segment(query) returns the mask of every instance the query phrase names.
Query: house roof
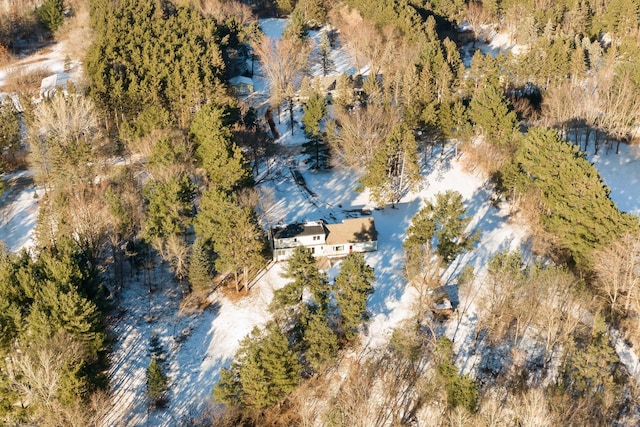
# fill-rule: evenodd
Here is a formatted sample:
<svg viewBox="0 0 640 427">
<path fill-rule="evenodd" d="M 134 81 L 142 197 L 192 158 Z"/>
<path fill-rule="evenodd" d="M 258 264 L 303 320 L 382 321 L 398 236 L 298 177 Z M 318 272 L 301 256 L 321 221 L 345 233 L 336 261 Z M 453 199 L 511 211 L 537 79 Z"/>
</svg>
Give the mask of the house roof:
<svg viewBox="0 0 640 427">
<path fill-rule="evenodd" d="M 228 81 L 233 85 L 242 85 L 242 84 L 246 85 L 253 86 L 253 81 L 251 78 L 243 76 L 236 76 L 232 78 Z"/>
<path fill-rule="evenodd" d="M 328 235 L 326 241 L 327 245 L 350 243 L 366 242 L 377 241 L 377 229 L 376 231 L 373 217 L 367 217 L 365 218 L 357 218 L 344 220 L 342 223 L 336 224 L 327 224 Z"/>
<path fill-rule="evenodd" d="M 283 227 L 273 227 L 273 239 L 281 239 L 317 235 L 324 235 L 326 232 L 323 223 L 318 221 L 319 222 L 296 223 L 287 225 Z"/>
</svg>

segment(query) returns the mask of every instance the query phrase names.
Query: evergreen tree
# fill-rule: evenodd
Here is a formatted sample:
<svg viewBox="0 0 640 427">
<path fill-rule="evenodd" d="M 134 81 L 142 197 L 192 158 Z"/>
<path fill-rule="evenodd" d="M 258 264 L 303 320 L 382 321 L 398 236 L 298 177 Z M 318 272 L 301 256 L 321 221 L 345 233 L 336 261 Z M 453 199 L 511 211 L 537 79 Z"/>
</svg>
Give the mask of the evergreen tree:
<svg viewBox="0 0 640 427">
<path fill-rule="evenodd" d="M 238 28 L 205 17 L 194 8 L 146 0 L 137 1 L 127 0 L 114 4 L 104 0 L 94 0 L 91 6 L 91 21 L 95 36 L 86 56 L 86 69 L 91 82 L 91 95 L 104 112 L 117 123 L 134 121 L 140 113 L 152 106 L 170 112 L 174 123 L 182 129 L 188 129 L 193 113 L 210 101 L 228 102 L 223 85 L 225 66 L 223 51 L 227 44 L 236 41 Z M 158 124 L 167 123 L 162 120 Z"/>
<path fill-rule="evenodd" d="M 147 204 L 147 217 L 143 225 L 143 237 L 149 241 L 155 243 L 164 242 L 172 234 L 178 234 L 185 233 L 190 221 L 192 214 L 195 190 L 194 185 L 188 175 L 183 173 L 178 176 L 172 176 L 165 182 L 152 181 L 145 186 L 144 193 Z"/>
<path fill-rule="evenodd" d="M 154 332 L 151 336 L 149 343 L 150 362 L 147 369 L 147 397 L 150 401 L 150 405 L 156 407 L 163 407 L 166 403 L 166 392 L 168 388 L 168 378 L 165 372 L 165 360 L 164 351 L 158 335 Z"/>
<path fill-rule="evenodd" d="M 490 85 L 474 95 L 470 103 L 469 110 L 469 116 L 474 124 L 480 128 L 488 143 L 503 150 L 511 150 L 518 131 L 518 122 L 515 112 L 511 110 L 507 101 L 499 87 L 494 85 Z"/>
<path fill-rule="evenodd" d="M 212 244 L 217 257 L 215 261 L 215 267 L 218 272 L 229 272 L 235 275 L 236 291 L 240 288 L 239 275 L 242 272 L 245 291 L 248 291 L 248 283 L 251 273 L 261 266 L 265 244 L 264 234 L 259 226 L 255 212 L 250 207 L 240 206 L 235 197 L 215 189 L 211 189 L 204 193 L 200 201 L 200 210 L 194 222 L 195 230 L 197 236 Z"/>
<path fill-rule="evenodd" d="M 378 204 L 383 206 L 390 202 L 394 206 L 406 191 L 415 187 L 421 178 L 417 155 L 417 143 L 412 131 L 402 124 L 394 127 L 387 137 L 382 147 L 374 152 L 373 161 L 366 165 L 366 174 L 360 179 L 360 183 L 371 190 L 371 198 Z"/>
<path fill-rule="evenodd" d="M 444 383 L 447 397 L 447 403 L 449 408 L 453 409 L 459 406 L 466 408 L 469 412 L 473 412 L 477 410 L 478 398 L 478 387 L 475 381 L 467 375 L 460 375 L 457 368 L 453 362 L 453 344 L 448 338 L 444 337 L 438 340 L 436 351 L 440 359 L 436 369 L 438 375 Z"/>
<path fill-rule="evenodd" d="M 184 164 L 189 162 L 192 155 L 189 148 L 184 140 L 178 138 L 174 139 L 168 136 L 166 136 L 161 138 L 153 145 L 151 153 L 147 160 L 147 163 L 152 171 L 159 170 L 168 169 L 175 166 Z"/>
<path fill-rule="evenodd" d="M 375 279 L 373 268 L 366 264 L 364 257 L 361 253 L 351 253 L 344 260 L 340 268 L 340 272 L 336 277 L 333 288 L 337 307 L 339 311 L 339 319 L 342 332 L 346 340 L 350 342 L 354 341 L 357 336 L 358 329 L 362 323 L 368 320 L 367 308 L 366 306 L 368 297 L 373 293 L 374 289 L 372 284 Z"/>
<path fill-rule="evenodd" d="M 157 407 L 162 407 L 166 404 L 165 399 L 168 386 L 168 378 L 163 371 L 161 364 L 156 358 L 152 358 L 147 368 L 146 377 L 147 391 L 146 393 L 151 405 Z"/>
<path fill-rule="evenodd" d="M 36 10 L 36 14 L 43 25 L 52 32 L 54 32 L 62 25 L 64 16 L 63 11 L 63 0 L 45 0 Z"/>
<path fill-rule="evenodd" d="M 464 232 L 473 217 L 465 217 L 466 213 L 461 194 L 456 192 L 448 191 L 436 195 L 435 215 L 436 221 L 436 227 L 435 236 L 437 240 L 437 252 L 444 262 L 448 264 L 460 253 L 470 250 L 477 239 L 477 233 L 470 236 Z"/>
<path fill-rule="evenodd" d="M 327 276 L 318 270 L 315 259 L 310 249 L 303 246 L 297 246 L 287 261 L 287 265 L 282 276 L 292 280 L 282 288 L 275 291 L 272 306 L 272 310 L 285 310 L 291 315 L 291 310 L 297 309 L 297 315 L 300 315 L 305 305 L 304 297 L 305 291 L 311 294 L 312 299 L 307 303 L 324 313 L 328 300 L 329 288 Z"/>
<path fill-rule="evenodd" d="M 580 269 L 589 270 L 592 259 L 592 250 L 606 245 L 618 236 L 636 231 L 639 227 L 637 217 L 622 213 L 609 198 L 609 190 L 603 183 L 595 167 L 587 161 L 577 147 L 570 143 L 562 141 L 557 131 L 531 127 L 521 142 L 512 161 L 501 170 L 499 185 L 503 192 L 518 197 L 529 197 L 537 202 L 532 206 L 538 206 L 540 211 L 540 221 L 544 230 L 557 237 L 553 239 L 556 254 L 563 254 L 570 258 L 561 260 L 573 263 Z"/>
<path fill-rule="evenodd" d="M 193 291 L 201 293 L 205 293 L 210 289 L 212 282 L 212 270 L 211 255 L 207 249 L 202 238 L 196 238 L 191 248 L 191 254 L 189 260 L 189 282 Z"/>
<path fill-rule="evenodd" d="M 149 343 L 149 352 L 151 359 L 155 359 L 160 365 L 163 365 L 165 361 L 164 352 L 160 339 L 157 333 L 153 332 L 150 338 Z"/>
<path fill-rule="evenodd" d="M 438 112 L 439 116 L 439 121 L 444 138 L 448 139 L 452 139 L 456 141 L 456 153 L 458 142 L 467 142 L 472 135 L 472 127 L 469 121 L 466 108 L 460 99 L 456 99 L 453 103 L 446 102 L 442 103 Z"/>
<path fill-rule="evenodd" d="M 231 130 L 228 126 L 236 120 L 231 116 L 232 112 L 220 106 L 213 104 L 208 104 L 195 114 L 190 130 L 190 135 L 196 146 L 196 154 L 201 166 L 205 169 L 211 187 L 226 191 L 233 190 L 247 183 L 250 178 L 250 170 L 240 148 L 233 142 Z"/>
<path fill-rule="evenodd" d="M 477 238 L 477 234 L 468 235 L 465 231 L 472 218 L 463 216 L 466 214 L 461 194 L 450 190 L 444 193 L 437 193 L 435 203 L 428 202 L 412 219 L 412 223 L 407 230 L 407 237 L 404 246 L 408 258 L 424 253 L 420 249 L 423 245 L 433 246 L 435 241 L 436 252 L 443 261 L 448 264 L 459 254 L 470 249 Z"/>
<path fill-rule="evenodd" d="M 312 28 L 317 28 L 323 25 L 327 20 L 327 5 L 325 0 L 298 0 L 296 4 L 296 10 L 299 10 L 303 13 L 304 19 L 308 26 Z"/>
<path fill-rule="evenodd" d="M 604 402 L 608 395 L 620 393 L 620 387 L 618 383 L 616 364 L 620 362 L 618 356 L 609 343 L 610 339 L 604 319 L 600 316 L 595 315 L 591 335 L 587 339 L 585 345 L 579 346 L 573 341 L 567 351 L 567 357 L 562 369 L 561 385 L 576 399 L 584 399 L 597 407 L 607 407 L 608 405 Z"/>
<path fill-rule="evenodd" d="M 302 42 L 306 41 L 308 36 L 307 31 L 308 31 L 304 13 L 301 9 L 296 8 L 290 16 L 290 20 L 284 29 L 282 37 L 286 39 L 296 40 Z"/>
<path fill-rule="evenodd" d="M 256 327 L 241 343 L 234 362 L 230 368 L 222 371 L 220 379 L 214 389 L 214 397 L 222 403 L 233 406 L 255 408 L 263 408 L 280 402 L 292 391 L 296 388 L 301 379 L 302 370 L 296 354 L 290 349 L 287 337 L 280 330 L 275 323 L 270 323 L 262 333 Z"/>
<path fill-rule="evenodd" d="M 74 406 L 83 404 L 88 395 L 99 383 L 98 379 L 106 339 L 103 331 L 102 298 L 96 279 L 97 273 L 90 263 L 88 254 L 71 239 L 61 240 L 54 247 L 43 248 L 32 257 L 26 252 L 14 257 L 0 252 L 0 297 L 2 312 L 0 316 L 0 354 L 11 355 L 0 359 L 0 408 L 3 412 L 3 420 L 29 422 L 36 424 L 71 425 L 69 417 Z M 14 404 L 19 401 L 30 403 L 25 406 Z"/>
<path fill-rule="evenodd" d="M 322 71 L 322 75 L 326 76 L 331 73 L 335 70 L 335 66 L 333 61 L 330 55 L 331 53 L 331 44 L 329 36 L 327 31 L 322 31 L 320 41 L 318 47 L 318 61 L 320 65 Z"/>
<path fill-rule="evenodd" d="M 11 102 L 0 102 L 0 175 L 4 174 L 6 167 L 7 155 L 11 155 L 19 149 L 21 133 L 20 122 Z M 0 196 L 2 193 L 3 184 L 0 179 Z"/>
<path fill-rule="evenodd" d="M 309 98 L 304 108 L 302 119 L 305 134 L 310 141 L 303 145 L 303 152 L 307 155 L 310 162 L 312 162 L 314 169 L 323 169 L 328 166 L 329 148 L 325 140 L 321 127 L 321 122 L 327 113 L 326 106 L 326 101 L 324 97 L 317 92 L 314 91 Z"/>
<path fill-rule="evenodd" d="M 326 314 L 322 310 L 318 310 L 314 313 L 309 313 L 306 317 L 306 323 L 303 328 L 302 345 L 304 356 L 312 371 L 318 372 L 336 359 L 338 350 L 338 340 L 334 331 L 330 328 Z"/>
</svg>

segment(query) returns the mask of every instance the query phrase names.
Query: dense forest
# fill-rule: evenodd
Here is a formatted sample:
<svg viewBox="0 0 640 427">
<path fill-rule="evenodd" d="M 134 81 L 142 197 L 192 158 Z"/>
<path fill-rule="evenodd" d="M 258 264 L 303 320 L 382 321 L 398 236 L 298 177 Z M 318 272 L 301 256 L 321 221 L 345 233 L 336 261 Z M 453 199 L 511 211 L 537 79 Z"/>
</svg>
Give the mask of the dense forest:
<svg viewBox="0 0 640 427">
<path fill-rule="evenodd" d="M 0 15 L 0 65 L 24 48 L 69 33 L 73 18 L 89 13 L 90 43 L 83 57 L 85 78 L 36 103 L 32 90 L 20 92 L 20 112 L 11 101 L 0 105 L 0 173 L 26 162 L 43 190 L 33 248 L 15 254 L 0 248 L 0 420 L 7 425 L 100 426 L 111 405 L 107 373 L 113 337 L 108 326 L 117 320 L 122 291 L 140 276 L 151 294 L 156 285 L 150 270 L 167 265 L 183 301 L 200 311 L 213 291 L 243 298 L 251 281 L 271 259 L 256 179 L 278 152 L 273 128 L 236 94 L 229 80 L 236 75 L 250 76 L 257 60 L 270 83 L 268 115 L 288 118 L 291 129 L 302 124 L 307 140 L 301 150 L 312 170 L 350 169 L 378 208 L 391 209 L 420 184 L 422 161 L 451 146 L 468 167 L 487 177 L 497 203 L 508 203 L 513 214 L 529 228 L 531 257 L 503 250 L 492 257 L 482 281 L 487 290 L 480 302 L 474 349 L 486 359 L 475 375 L 460 374 L 451 340 L 444 333 L 446 321 L 431 309 L 443 284 L 441 274 L 460 255 L 472 250 L 482 230 L 466 231 L 471 221 L 461 194 L 448 191 L 427 202 L 412 219 L 403 246 L 403 280 L 419 294 L 412 318 L 402 323 L 383 348 L 363 349 L 359 340 L 370 318 L 366 301 L 375 291 L 376 273 L 361 253 L 347 255 L 332 280 L 303 246 L 283 266 L 286 285 L 276 290 L 268 309 L 272 320 L 246 337 L 211 392 L 211 408 L 189 420 L 195 425 L 237 426 L 536 425 L 631 425 L 640 422 L 638 385 L 625 369 L 611 344 L 610 326 L 620 331 L 629 344 L 638 349 L 640 304 L 640 224 L 638 217 L 618 210 L 596 168 L 583 156 L 588 147 L 617 153 L 621 144 L 637 144 L 640 113 L 640 4 L 639 0 L 488 1 L 357 0 L 163 1 L 147 0 L 10 1 Z M 146 378 L 148 411 L 163 410 L 170 384 L 161 343 L 152 336 Z M 349 51 L 357 69 L 369 65 L 369 75 L 338 75 L 330 99 L 311 75 L 311 61 L 326 75 L 334 71 L 329 52 L 338 41 Z M 470 25 L 473 45 L 497 32 L 507 34 L 516 49 L 492 56 L 475 49 L 466 67 L 458 37 Z M 282 40 L 271 40 L 261 31 L 256 17 L 288 16 Z M 454 279 L 463 296 L 478 272 L 469 264 Z M 307 33 L 328 27 L 315 47 Z M 303 103 L 301 123 L 294 121 L 294 108 Z"/>
</svg>

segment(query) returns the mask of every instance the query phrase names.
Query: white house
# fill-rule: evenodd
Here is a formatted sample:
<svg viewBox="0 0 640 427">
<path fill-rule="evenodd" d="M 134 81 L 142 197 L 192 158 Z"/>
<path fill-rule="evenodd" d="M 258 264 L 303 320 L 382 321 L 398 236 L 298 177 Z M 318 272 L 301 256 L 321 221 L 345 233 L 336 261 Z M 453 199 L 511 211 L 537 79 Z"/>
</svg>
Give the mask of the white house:
<svg viewBox="0 0 640 427">
<path fill-rule="evenodd" d="M 315 256 L 337 257 L 346 255 L 352 252 L 368 252 L 377 250 L 377 234 L 373 217 L 346 219 L 342 223 L 334 224 L 328 224 L 323 221 L 317 221 L 291 224 L 280 227 L 274 227 L 271 231 L 271 236 L 274 261 L 286 260 L 297 246 L 304 246 L 310 249 Z"/>
</svg>

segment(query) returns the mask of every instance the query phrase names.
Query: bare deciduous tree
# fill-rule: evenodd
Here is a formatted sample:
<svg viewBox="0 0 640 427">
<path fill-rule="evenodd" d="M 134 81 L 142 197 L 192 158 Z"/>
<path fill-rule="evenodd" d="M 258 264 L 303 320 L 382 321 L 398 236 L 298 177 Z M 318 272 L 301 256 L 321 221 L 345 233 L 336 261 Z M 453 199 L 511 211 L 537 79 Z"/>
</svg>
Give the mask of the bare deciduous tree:
<svg viewBox="0 0 640 427">
<path fill-rule="evenodd" d="M 42 102 L 35 108 L 33 123 L 28 123 L 31 148 L 30 161 L 36 170 L 36 179 L 43 183 L 61 185 L 76 183 L 82 181 L 91 182 L 93 178 L 91 170 L 93 145 L 99 135 L 99 129 L 96 111 L 93 103 L 90 99 L 78 94 L 70 94 L 66 96 L 58 92 L 53 98 Z"/>
<path fill-rule="evenodd" d="M 328 134 L 329 141 L 336 155 L 336 160 L 349 167 L 359 170 L 370 163 L 373 159 L 376 150 L 382 145 L 393 126 L 397 124 L 400 119 L 396 110 L 373 104 L 363 108 L 359 108 L 349 111 L 338 112 L 334 121 L 329 125 Z"/>
<path fill-rule="evenodd" d="M 628 234 L 614 241 L 609 245 L 594 252 L 594 268 L 596 275 L 596 285 L 613 312 L 621 312 L 625 313 L 631 308 L 632 304 L 637 305 L 640 294 L 640 242 L 637 235 Z M 636 312 L 640 307 L 634 306 Z"/>
<path fill-rule="evenodd" d="M 215 19 L 219 22 L 224 22 L 229 18 L 236 18 L 240 24 L 246 24 L 254 20 L 255 18 L 251 9 L 248 5 L 232 0 L 223 1 L 213 0 L 202 0 L 200 1 L 194 0 L 202 11 L 204 15 L 209 16 Z"/>
<path fill-rule="evenodd" d="M 34 421 L 43 426 L 57 426 L 62 425 L 77 426 L 86 425 L 86 419 L 79 419 L 78 412 L 73 410 L 73 405 L 63 405 L 60 399 L 60 393 L 65 383 L 65 371 L 72 370 L 74 366 L 82 361 L 84 350 L 82 345 L 75 339 L 69 335 L 61 333 L 42 342 L 34 341 L 28 346 L 17 345 L 7 361 L 7 379 L 20 398 L 21 404 L 28 406 L 32 412 Z"/>
<path fill-rule="evenodd" d="M 525 427 L 544 427 L 554 425 L 554 420 L 548 408 L 548 403 L 543 390 L 535 388 L 529 390 L 520 396 L 512 395 L 508 402 L 508 406 L 513 417 L 512 421 L 514 425 Z"/>
<path fill-rule="evenodd" d="M 181 236 L 174 234 L 170 234 L 164 243 L 164 248 L 163 258 L 168 259 L 172 270 L 176 278 L 181 281 L 187 277 L 189 269 L 188 265 L 189 253 L 189 248 Z"/>
<path fill-rule="evenodd" d="M 310 49 L 309 44 L 298 39 L 290 38 L 284 38 L 280 40 L 274 40 L 264 35 L 259 41 L 252 46 L 262 65 L 262 71 L 267 79 L 270 83 L 270 94 L 271 104 L 277 107 L 279 112 L 283 102 L 290 99 L 301 82 L 302 76 L 307 67 Z"/>
</svg>

